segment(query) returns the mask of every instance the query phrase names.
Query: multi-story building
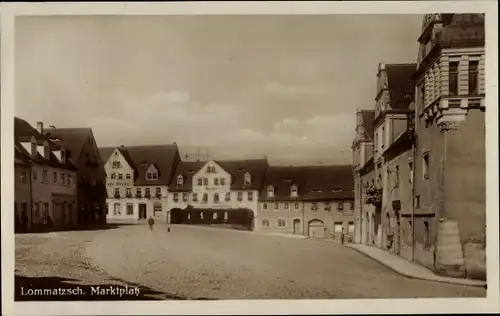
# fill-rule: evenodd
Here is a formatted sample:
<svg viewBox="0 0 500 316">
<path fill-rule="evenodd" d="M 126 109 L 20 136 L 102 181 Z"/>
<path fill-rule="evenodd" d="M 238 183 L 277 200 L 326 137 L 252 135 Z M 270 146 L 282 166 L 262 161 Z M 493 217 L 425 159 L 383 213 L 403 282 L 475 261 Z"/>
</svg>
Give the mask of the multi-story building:
<svg viewBox="0 0 500 316">
<path fill-rule="evenodd" d="M 72 153 L 69 159 L 72 164 L 77 167 L 77 195 L 78 223 L 84 225 L 90 223 L 102 223 L 106 221 L 105 208 L 106 198 L 105 175 L 104 165 L 100 157 L 97 145 L 91 128 L 56 128 L 52 126 L 44 130 L 43 123 L 38 122 L 38 129 L 52 141 L 57 144 L 62 145 Z"/>
<path fill-rule="evenodd" d="M 302 166 L 298 167 L 270 166 L 267 171 L 259 200 L 258 229 L 267 232 L 278 232 L 304 235 L 313 238 L 334 238 L 340 240 L 342 233 L 352 239 L 354 227 L 354 212 L 352 166 Z"/>
<path fill-rule="evenodd" d="M 290 233 L 303 235 L 307 229 L 304 225 L 304 215 L 303 202 L 300 197 L 305 192 L 308 173 L 308 167 L 286 166 L 270 166 L 267 170 L 259 198 L 258 212 L 256 229 L 263 231 L 271 232 Z"/>
<path fill-rule="evenodd" d="M 421 35 L 417 40 L 420 46 L 417 61 L 415 115 L 417 138 L 415 158 L 415 203 L 413 229 L 415 233 L 415 260 L 445 275 L 475 277 L 485 278 L 485 193 L 486 187 L 485 170 L 485 14 L 426 14 L 423 19 Z"/>
<path fill-rule="evenodd" d="M 18 231 L 28 231 L 42 228 L 51 229 L 59 229 L 70 228 L 77 224 L 76 201 L 76 167 L 72 165 L 69 159 L 71 152 L 65 148 L 54 143 L 22 119 L 15 118 L 14 130 L 15 140 L 15 179 L 14 183 L 15 191 L 15 217 Z"/>
<path fill-rule="evenodd" d="M 170 192 L 169 197 L 167 223 L 219 223 L 223 222 L 244 224 L 248 224 L 249 228 L 253 229 L 257 212 L 258 198 L 268 164 L 267 159 L 253 159 L 249 160 L 219 161 L 213 160 L 205 162 L 181 162 L 177 167 L 169 188 Z"/>
<path fill-rule="evenodd" d="M 306 187 L 302 197 L 303 202 L 304 214 L 303 220 L 306 225 L 306 236 L 313 238 L 328 238 L 340 241 L 343 234 L 348 238 L 344 241 L 352 241 L 354 232 L 354 195 L 353 170 L 351 165 L 333 165 L 331 166 L 310 166 L 308 171 Z"/>
<path fill-rule="evenodd" d="M 177 145 L 133 146 L 108 147 L 99 149 L 101 158 L 105 163 L 107 198 L 106 203 L 107 221 L 122 220 L 136 222 L 151 217 L 161 220 L 165 220 L 167 207 L 168 187 L 175 169 L 180 161 L 179 151 Z"/>
<path fill-rule="evenodd" d="M 368 179 L 363 179 L 362 175 L 366 175 L 360 171 L 366 171 L 365 165 L 370 161 L 373 165 L 373 140 L 374 136 L 373 125 L 375 114 L 375 110 L 358 110 L 356 114 L 356 119 L 355 138 L 352 143 L 353 157 L 354 181 L 354 206 L 355 204 L 354 217 L 355 222 L 354 239 L 354 243 L 367 243 L 367 230 L 362 228 L 368 224 L 368 217 L 362 212 L 364 204 L 364 199 L 363 195 L 364 189 L 364 185 Z"/>
</svg>

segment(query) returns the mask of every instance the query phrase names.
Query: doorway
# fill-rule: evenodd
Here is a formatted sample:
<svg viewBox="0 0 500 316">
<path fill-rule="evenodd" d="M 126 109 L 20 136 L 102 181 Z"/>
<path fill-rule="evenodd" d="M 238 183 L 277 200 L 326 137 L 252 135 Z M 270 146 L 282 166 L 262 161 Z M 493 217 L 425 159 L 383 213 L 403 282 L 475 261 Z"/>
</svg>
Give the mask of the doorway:
<svg viewBox="0 0 500 316">
<path fill-rule="evenodd" d="M 146 219 L 147 217 L 147 205 L 143 203 L 142 203 L 140 204 L 139 205 L 139 219 Z"/>
<path fill-rule="evenodd" d="M 293 234 L 299 234 L 301 230 L 301 220 L 299 219 L 294 219 L 293 222 Z"/>
<path fill-rule="evenodd" d="M 318 219 L 314 219 L 314 220 L 309 221 L 308 228 L 308 234 L 310 238 L 325 238 L 325 227 L 323 221 L 322 221 Z"/>
</svg>

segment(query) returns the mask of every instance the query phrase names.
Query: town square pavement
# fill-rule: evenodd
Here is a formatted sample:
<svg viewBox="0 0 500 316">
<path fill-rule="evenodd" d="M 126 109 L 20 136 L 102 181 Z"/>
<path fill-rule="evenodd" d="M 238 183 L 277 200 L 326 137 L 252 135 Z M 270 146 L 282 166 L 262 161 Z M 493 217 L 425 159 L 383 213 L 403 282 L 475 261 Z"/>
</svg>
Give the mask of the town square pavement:
<svg viewBox="0 0 500 316">
<path fill-rule="evenodd" d="M 169 233 L 165 224 L 157 224 L 152 231 L 145 225 L 128 225 L 98 233 L 86 244 L 84 256 L 100 271 L 104 271 L 114 278 L 133 284 L 139 284 L 160 293 L 168 293 L 169 297 L 189 299 L 307 299 L 348 298 L 484 297 L 487 291 L 482 288 L 433 282 L 406 278 L 350 248 L 338 244 L 321 241 L 214 228 L 171 225 Z"/>
</svg>

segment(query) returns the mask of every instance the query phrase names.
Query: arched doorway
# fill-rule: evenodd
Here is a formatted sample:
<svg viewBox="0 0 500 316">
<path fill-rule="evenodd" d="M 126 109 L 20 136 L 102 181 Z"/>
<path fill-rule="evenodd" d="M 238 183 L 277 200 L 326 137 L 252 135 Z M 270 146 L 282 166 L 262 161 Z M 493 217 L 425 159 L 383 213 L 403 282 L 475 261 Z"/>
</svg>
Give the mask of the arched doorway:
<svg viewBox="0 0 500 316">
<path fill-rule="evenodd" d="M 173 224 L 183 224 L 182 211 L 180 208 L 175 208 L 171 210 L 170 211 L 170 223 Z"/>
<path fill-rule="evenodd" d="M 311 238 L 325 238 L 325 227 L 324 222 L 318 219 L 314 219 L 308 222 L 308 236 Z"/>
</svg>

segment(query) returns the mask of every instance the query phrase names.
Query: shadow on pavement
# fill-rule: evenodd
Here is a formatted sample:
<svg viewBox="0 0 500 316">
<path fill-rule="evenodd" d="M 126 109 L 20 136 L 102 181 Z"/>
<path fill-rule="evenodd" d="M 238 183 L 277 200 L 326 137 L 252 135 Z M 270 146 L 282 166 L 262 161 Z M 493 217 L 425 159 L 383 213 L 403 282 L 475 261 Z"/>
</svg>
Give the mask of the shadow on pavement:
<svg viewBox="0 0 500 316">
<path fill-rule="evenodd" d="M 39 234 L 55 232 L 74 231 L 93 231 L 104 230 L 115 229 L 123 226 L 136 225 L 132 223 L 109 223 L 107 224 L 98 224 L 94 225 L 78 226 L 70 228 L 41 228 L 28 231 L 16 231 L 16 234 Z"/>
<path fill-rule="evenodd" d="M 128 300 L 132 301 L 161 300 L 187 300 L 188 298 L 177 296 L 154 290 L 150 288 L 118 279 L 111 279 L 114 281 L 127 284 L 122 285 L 106 283 L 91 285 L 86 285 L 78 284 L 78 280 L 74 279 L 57 277 L 28 277 L 15 275 L 15 301 L 107 301 Z M 214 300 L 207 298 L 194 298 L 191 300 Z"/>
</svg>

